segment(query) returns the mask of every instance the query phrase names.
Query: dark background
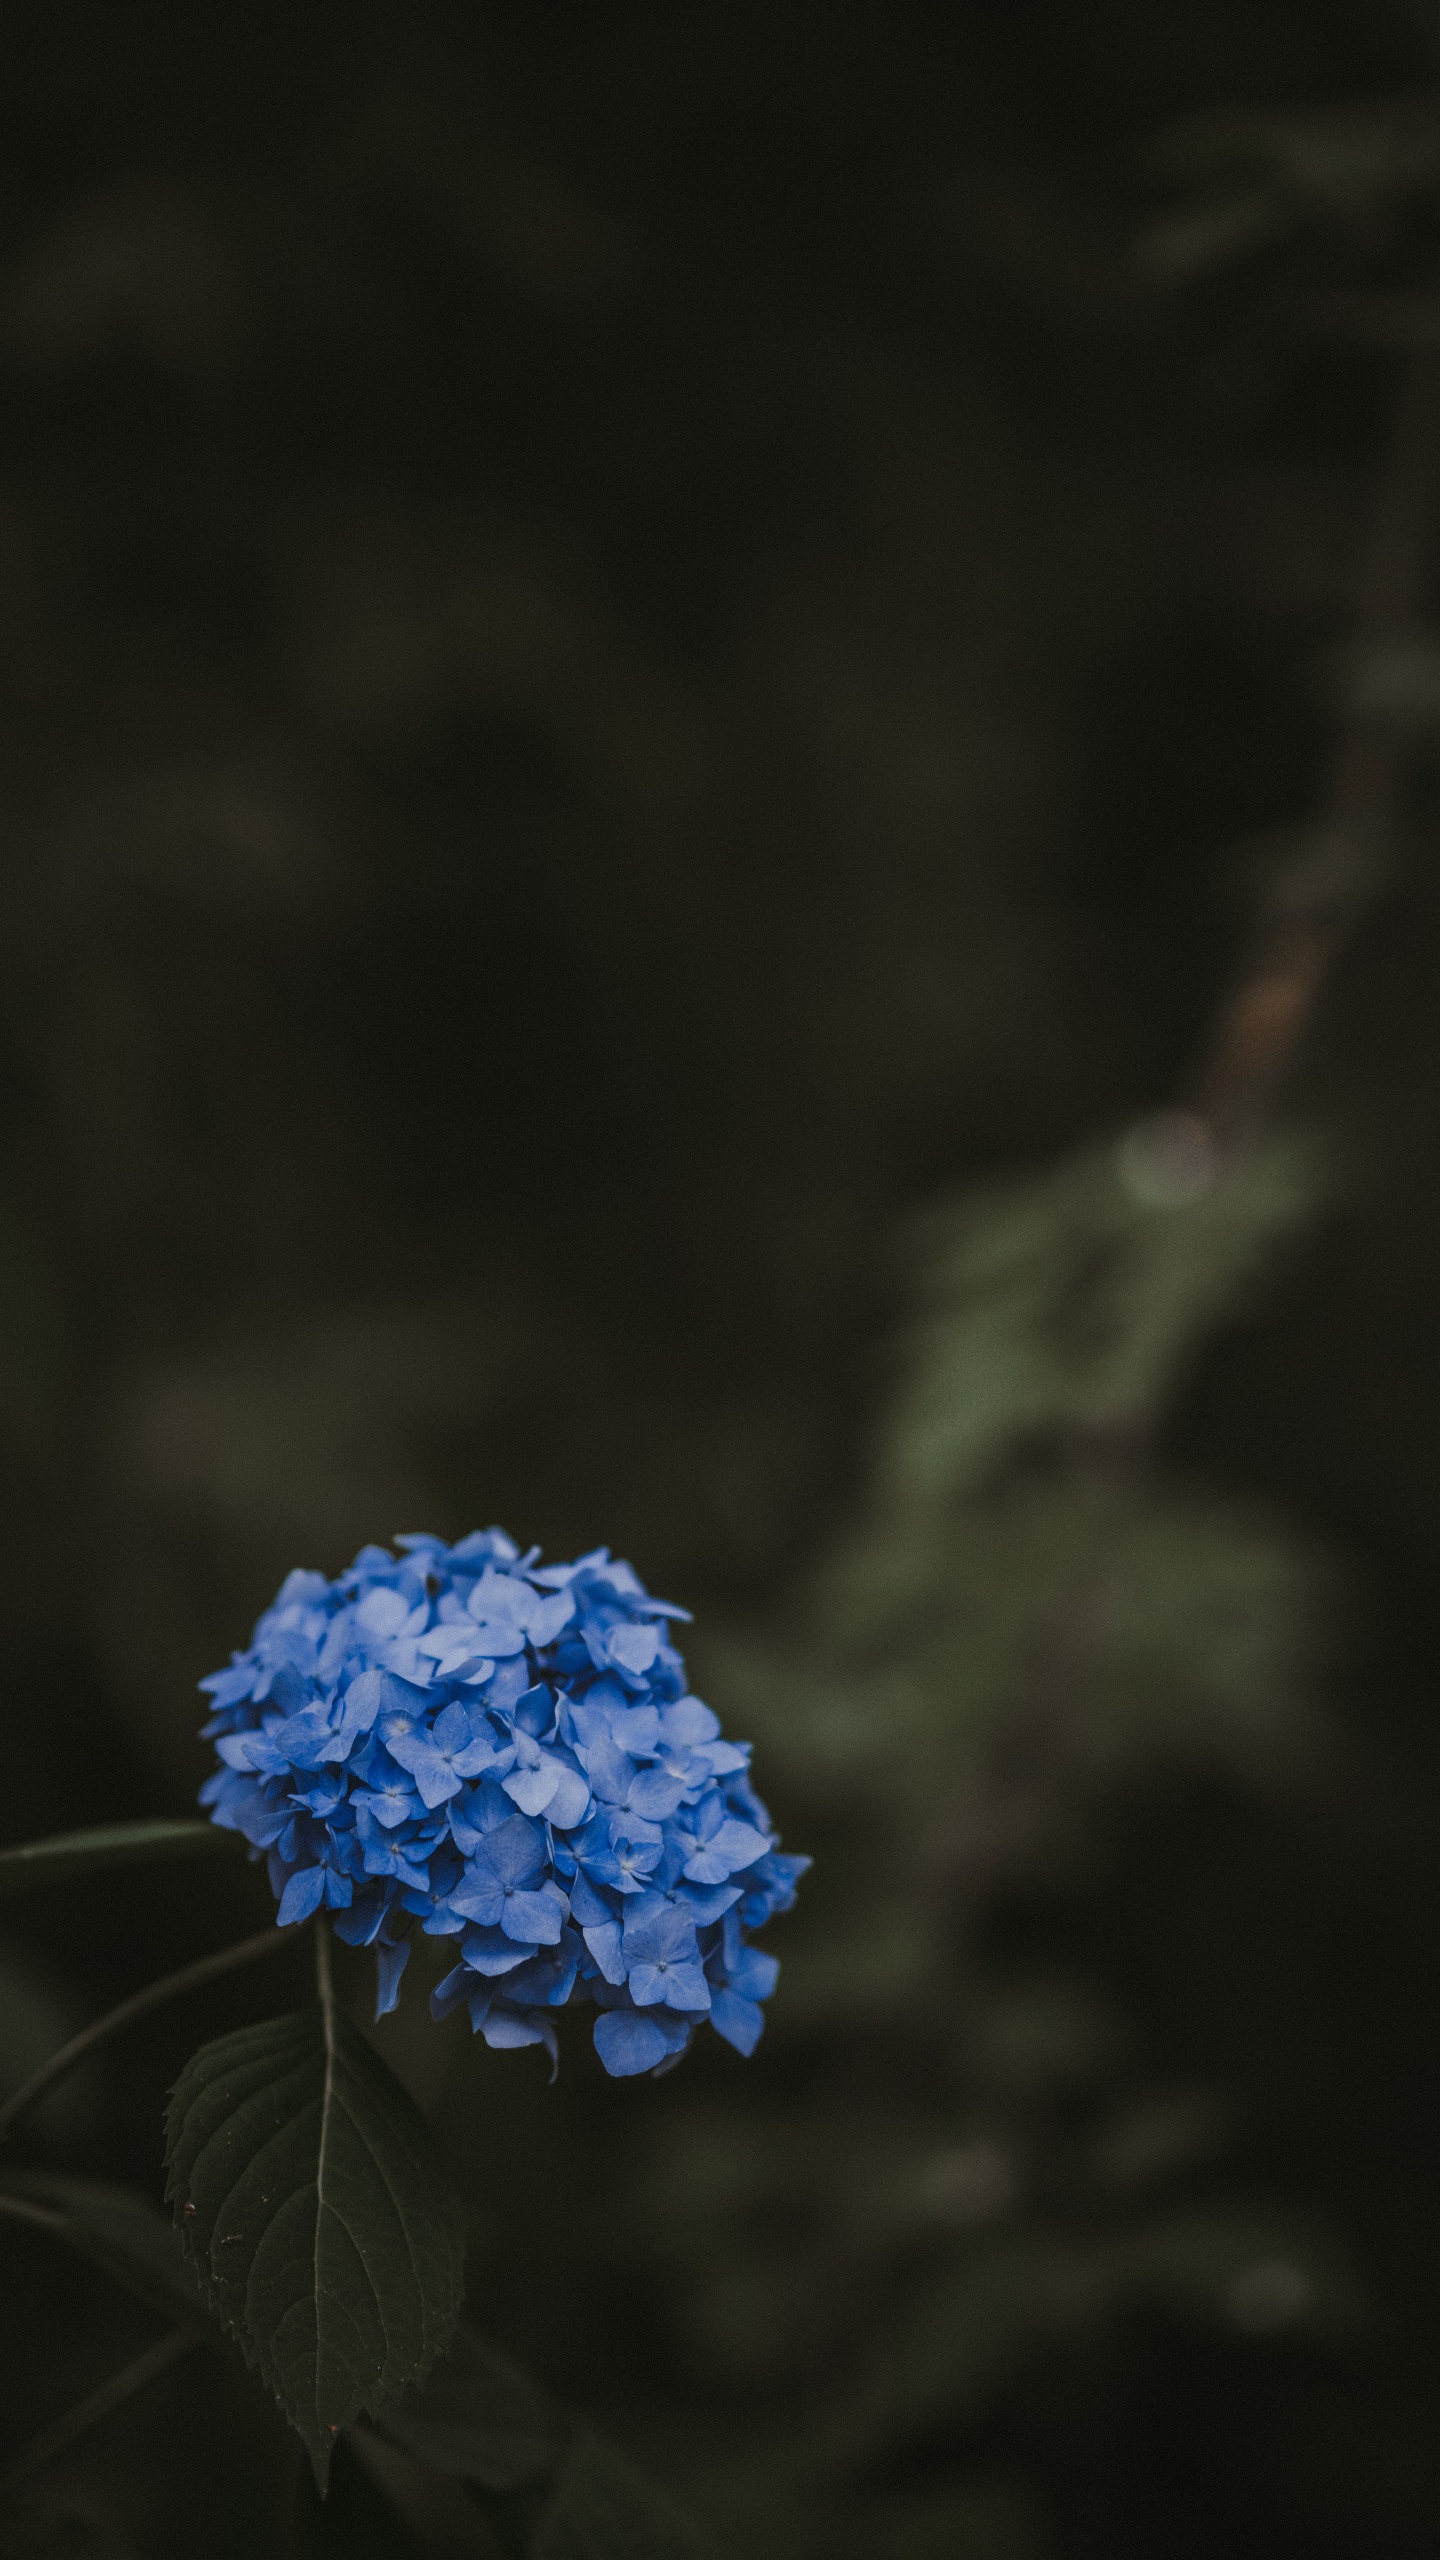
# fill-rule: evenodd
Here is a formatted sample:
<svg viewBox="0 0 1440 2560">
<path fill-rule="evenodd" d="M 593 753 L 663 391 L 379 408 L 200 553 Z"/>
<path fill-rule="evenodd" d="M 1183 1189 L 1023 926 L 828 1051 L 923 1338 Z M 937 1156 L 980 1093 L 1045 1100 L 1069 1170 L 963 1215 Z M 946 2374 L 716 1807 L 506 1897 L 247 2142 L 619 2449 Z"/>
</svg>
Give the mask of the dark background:
<svg viewBox="0 0 1440 2560">
<path fill-rule="evenodd" d="M 900 1499 L 879 1465 L 923 1257 L 911 1214 L 997 1178 L 1041 1184 L 1181 1089 L 1279 859 L 1322 805 L 1362 544 L 1414 346 L 1434 333 L 1440 19 L 1401 0 L 1008 7 L 73 8 L 11 13 L 0 47 L 0 1398 L 6 1836 L 189 1804 L 204 1767 L 193 1691 L 297 1561 L 336 1571 L 363 1538 L 501 1522 L 558 1557 L 605 1539 L 699 1616 L 693 1665 L 730 1729 L 749 1732 L 788 1846 L 817 1851 L 767 2038 L 748 2067 L 713 2041 L 660 2087 L 606 2084 L 577 2021 L 553 2092 L 536 2057 L 475 2053 L 412 1992 L 386 2050 L 436 2117 L 474 2212 L 474 2316 L 691 2501 L 723 2549 L 895 2560 L 1422 2554 L 1440 2531 L 1436 1998 L 1440 1983 L 1440 1775 L 1433 1668 L 1439 1424 L 1434 656 L 1412 665 L 1404 808 L 1387 873 L 1316 1009 L 1279 1121 L 1318 1134 L 1325 1171 L 1261 1283 L 1196 1313 L 1164 1413 L 1166 1478 L 1222 1525 L 1232 1580 L 1285 1619 L 1240 1679 L 1253 1751 L 1172 1736 L 1167 1705 L 1216 1630 L 1198 1512 L 1175 1533 L 1146 1706 L 1108 1757 L 1079 1754 L 958 1914 L 914 1848 L 958 1722 L 950 1676 L 916 1673 L 933 1724 L 897 1801 L 881 1708 L 832 1766 L 787 1719 L 782 1661 L 816 1668 L 827 1610 Z M 266 1917 L 261 1879 L 184 1870 L 27 1904 L 0 1944 L 13 2079 L 109 1998 Z M 175 2550 L 266 2543 L 244 2381 L 217 2412 L 193 2377 L 83 2458 L 56 2510 L 64 2550 Z M 197 2038 L 304 1989 L 289 1958 L 141 2031 L 38 2121 L 32 2152 L 157 2189 L 161 2093 Z M 147 2337 L 143 2316 L 21 2239 L 8 2242 L 5 2411 L 16 2444 Z M 1249 114 L 1256 170 L 1181 134 Z M 1002 1986 L 1009 2025 L 978 2032 L 958 1981 Z M 1005 1548 L 994 1605 L 1027 1608 L 1026 1566 Z M 909 1659 L 888 1620 L 869 1669 Z M 957 1559 L 989 1533 L 947 1514 Z M 1175 246 L 1192 199 L 1222 215 Z"/>
</svg>

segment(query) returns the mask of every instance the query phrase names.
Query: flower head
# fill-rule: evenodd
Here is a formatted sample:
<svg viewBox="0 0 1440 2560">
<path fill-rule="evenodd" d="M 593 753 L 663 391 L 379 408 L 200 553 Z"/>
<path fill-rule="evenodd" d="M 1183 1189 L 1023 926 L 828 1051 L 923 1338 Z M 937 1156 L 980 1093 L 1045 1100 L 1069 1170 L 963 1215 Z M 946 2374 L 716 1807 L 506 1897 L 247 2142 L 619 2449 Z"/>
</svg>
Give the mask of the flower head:
<svg viewBox="0 0 1440 2560">
<path fill-rule="evenodd" d="M 689 1614 L 649 1595 L 631 1568 L 600 1549 L 569 1565 L 543 1567 L 495 1528 L 451 1545 L 424 1533 L 365 1548 L 339 1577 L 293 1571 L 232 1664 L 201 1683 L 215 1707 L 207 1727 L 222 1765 L 200 1792 L 216 1823 L 240 1832 L 267 1861 L 283 1927 L 327 1908 L 342 1939 L 377 1949 L 379 2015 L 395 2005 L 413 1931 L 455 1939 L 457 1960 L 431 1997 L 436 2018 L 461 2005 L 491 2046 L 556 2045 L 552 2012 L 577 1998 L 600 2007 L 593 2040 L 613 2076 L 671 2068 L 706 2019 L 741 2053 L 753 2051 L 779 1967 L 745 1935 L 791 1903 L 807 1858 L 783 1855 L 748 1775 L 749 1747 L 724 1741 L 714 1712 L 689 1693 L 670 1623 Z"/>
</svg>

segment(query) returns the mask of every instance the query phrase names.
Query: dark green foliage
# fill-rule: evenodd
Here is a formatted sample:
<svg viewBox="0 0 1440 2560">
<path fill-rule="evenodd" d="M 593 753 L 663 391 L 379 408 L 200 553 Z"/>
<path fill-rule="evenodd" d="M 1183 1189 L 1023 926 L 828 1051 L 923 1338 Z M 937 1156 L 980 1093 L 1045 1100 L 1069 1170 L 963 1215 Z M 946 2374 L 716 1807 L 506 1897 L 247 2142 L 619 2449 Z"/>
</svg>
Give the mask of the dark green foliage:
<svg viewBox="0 0 1440 2560">
<path fill-rule="evenodd" d="M 424 2465 L 392 2443 L 361 2426 L 346 2441 L 346 2454 L 376 2493 L 379 2514 L 389 2522 L 392 2537 L 439 2560 L 510 2560 L 515 2541 L 500 2538 L 494 2522 L 460 2481 L 437 2467 Z M 326 2548 L 331 2547 L 335 2526 L 327 2516 Z"/>
<path fill-rule="evenodd" d="M 239 2031 L 200 2048 L 175 2084 L 166 2118 L 167 2192 L 206 2302 L 258 2368 L 305 2444 L 323 2489 L 336 2434 L 422 2379 L 453 2333 L 464 2279 L 460 2216 L 422 2117 L 330 1996 L 308 2011 Z"/>
<path fill-rule="evenodd" d="M 588 2431 L 577 2436 L 565 2456 L 538 2523 L 531 2547 L 532 2560 L 703 2560 L 704 2546 L 699 2535 L 663 2496 L 609 2446 Z"/>
<path fill-rule="evenodd" d="M 817 1852 L 761 2048 L 618 2091 L 565 2039 L 558 2082 L 427 2018 L 422 1947 L 375 2043 L 419 2104 L 463 2201 L 483 2396 L 453 2399 L 466 2329 L 425 2388 L 343 2438 L 323 2506 L 273 2405 L 228 2343 L 199 2347 L 26 2485 L 16 2548 L 108 2560 L 529 2557 L 567 2445 L 592 2423 L 745 2560 L 1428 2560 L 1440 2537 L 1440 1758 L 1436 1744 L 1440 1257 L 1435 562 L 1403 643 L 1355 662 L 1355 595 L 1406 366 L 1436 336 L 1436 26 L 1431 0 L 1130 0 L 972 11 L 860 1 L 719 13 L 572 9 L 102 8 L 23 13 L 0 109 L 10 250 L 0 288 L 0 744 L 7 888 L 0 968 L 0 1494 L 9 1836 L 194 1810 L 196 1680 L 296 1561 L 333 1571 L 364 1537 L 504 1519 L 561 1555 L 603 1538 L 697 1608 L 694 1677 L 756 1753 L 787 1840 Z M 1153 1115 L 1183 1095 L 1271 884 L 1321 904 L 1347 850 L 1314 829 L 1352 707 L 1404 729 L 1388 885 L 1328 977 L 1290 1087 L 1217 1189 L 1158 1199 Z M 90 1877 L 6 1905 L 11 2086 L 88 2017 L 271 1915 L 262 1877 L 225 1858 Z M 80 2204 L 5 2179 L 2 2461 L 155 2342 L 168 2298 L 104 2272 Z M 283 2003 L 244 1975 L 151 2017 L 16 2129 L 17 2161 L 157 2193 L 157 2099 L 195 2047 Z"/>
<path fill-rule="evenodd" d="M 831 2485 L 839 2550 L 912 2549 L 882 2487 L 918 2462 L 941 2501 L 914 2530 L 960 2530 L 971 2455 L 1033 2376 L 1097 2356 L 1149 2318 L 1190 2329 L 1352 2335 L 1364 2309 L 1343 2253 L 1311 2219 L 1257 2197 L 1225 2172 L 1231 2132 L 1215 2094 L 1149 2078 L 1099 1984 L 1052 1947 L 1039 1968 L 988 1951 L 979 1924 L 1022 1879 L 1065 1893 L 1095 1860 L 1104 1806 L 1132 1788 L 1213 1769 L 1229 1786 L 1275 1793 L 1314 1779 L 1330 1748 L 1311 1684 L 1324 1613 L 1322 1561 L 1277 1518 L 1198 1486 L 1147 1449 L 1144 1435 L 1227 1304 L 1251 1296 L 1316 1199 L 1317 1170 L 1291 1149 L 1243 1155 L 1188 1204 L 1137 1200 L 1128 1146 L 930 1218 L 913 1243 L 914 1296 L 867 1507 L 800 1596 L 776 1651 L 721 1649 L 708 1666 L 792 1791 L 829 1806 L 836 1831 L 816 1884 L 832 1901 L 808 1926 L 775 2018 L 774 2073 L 719 2161 L 705 2157 L 702 2130 L 646 2162 L 664 2200 L 677 2282 L 700 2216 L 714 2217 L 694 2309 L 712 2351 L 740 2369 L 761 2350 L 774 2382 L 821 2354 L 834 2376 L 801 2461 Z M 851 2038 L 854 2089 L 823 2099 L 782 2050 Z M 977 2514 L 965 2529 L 977 2549 L 1006 2550 L 1013 2507 L 1002 2500 L 991 2531 Z"/>
<path fill-rule="evenodd" d="M 676 2506 L 596 2432 L 567 2418 L 535 2383 L 463 2321 L 448 2352 L 414 2405 L 384 2413 L 377 2429 L 361 2428 L 350 2441 L 350 2451 L 392 2510 L 426 2551 L 485 2560 L 611 2560 L 706 2560 L 709 2545 Z"/>
<path fill-rule="evenodd" d="M 206 1822 L 153 1820 L 100 1826 L 22 1843 L 0 1852 L 0 1899 L 47 1886 L 60 1886 L 91 1874 L 176 1858 L 207 1857 L 235 1851 L 235 1839 Z"/>
<path fill-rule="evenodd" d="M 0 2216 L 13 2209 L 94 2263 L 129 2292 L 172 2321 L 209 2334 L 213 2321 L 197 2290 L 194 2274 L 172 2224 L 150 2198 L 123 2187 L 52 2171 L 10 2171 L 0 2181 Z"/>
<path fill-rule="evenodd" d="M 567 2433 L 559 2411 L 532 2378 L 462 2321 L 418 2401 L 413 2397 L 385 2410 L 383 2432 L 414 2459 L 445 2474 L 505 2494 L 535 2482 L 554 2468 Z"/>
</svg>

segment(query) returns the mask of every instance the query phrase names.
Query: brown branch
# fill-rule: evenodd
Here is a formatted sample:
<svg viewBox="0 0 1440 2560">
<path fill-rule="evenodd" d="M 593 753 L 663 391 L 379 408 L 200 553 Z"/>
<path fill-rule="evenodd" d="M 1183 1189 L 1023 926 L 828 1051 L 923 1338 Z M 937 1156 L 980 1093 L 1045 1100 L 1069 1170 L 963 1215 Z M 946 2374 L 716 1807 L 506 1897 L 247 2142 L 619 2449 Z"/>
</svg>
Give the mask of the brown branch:
<svg viewBox="0 0 1440 2560">
<path fill-rule="evenodd" d="M 1278 873 L 1192 1081 L 1190 1104 L 1222 1143 L 1244 1133 L 1268 1102 L 1296 1055 L 1337 958 L 1391 875 L 1409 745 L 1409 722 L 1379 700 L 1372 678 L 1394 655 L 1414 645 L 1421 628 L 1440 491 L 1440 356 L 1428 351 L 1412 362 L 1357 579 L 1349 694 L 1317 817 L 1300 854 Z"/>
<path fill-rule="evenodd" d="M 1350 692 L 1314 823 L 1299 854 L 1277 877 L 1217 1015 L 1185 1103 L 1201 1144 L 1223 1157 L 1251 1136 L 1293 1063 L 1337 958 L 1391 875 L 1410 740 L 1408 721 L 1383 707 L 1369 676 L 1396 652 L 1414 646 L 1422 622 L 1440 491 L 1440 352 L 1415 359 L 1403 395 L 1357 576 Z M 1053 1825 L 1058 1800 L 1074 1768 L 1078 1733 L 1107 1615 L 1115 1526 L 1150 1472 L 1157 1415 L 1145 1413 L 1121 1433 L 1087 1441 L 1086 1457 L 1103 1514 L 1091 1552 L 1038 1625 L 983 1770 L 937 1823 L 934 1880 L 952 1920 L 969 1928 L 995 1887 L 1034 1853 Z"/>
</svg>

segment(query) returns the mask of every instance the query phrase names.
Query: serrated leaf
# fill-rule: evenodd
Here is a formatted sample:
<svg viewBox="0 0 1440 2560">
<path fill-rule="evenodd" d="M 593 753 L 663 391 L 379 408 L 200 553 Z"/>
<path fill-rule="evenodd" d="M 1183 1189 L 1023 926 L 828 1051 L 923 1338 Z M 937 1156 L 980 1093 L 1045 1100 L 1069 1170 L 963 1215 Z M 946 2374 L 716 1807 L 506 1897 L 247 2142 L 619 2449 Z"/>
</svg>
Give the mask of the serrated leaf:
<svg viewBox="0 0 1440 2560">
<path fill-rule="evenodd" d="M 0 2189 L 0 2214 L 18 2207 L 25 2218 L 75 2250 L 170 2321 L 213 2332 L 213 2316 L 201 2296 L 193 2270 L 174 2231 L 159 2207 L 139 2192 L 119 2186 L 48 2171 L 8 2172 Z"/>
<path fill-rule="evenodd" d="M 577 2437 L 565 2458 L 538 2525 L 532 2547 L 532 2560 L 705 2560 L 707 2547 L 695 2527 L 658 2489 L 601 2439 L 587 2432 Z"/>
<path fill-rule="evenodd" d="M 0 1899 L 34 1888 L 68 1882 L 79 1876 L 116 1867 L 235 1850 L 239 1837 L 203 1820 L 152 1820 L 83 1830 L 24 1843 L 0 1851 Z"/>
<path fill-rule="evenodd" d="M 494 2492 L 507 2493 L 537 2479 L 558 2461 L 568 2431 L 559 2410 L 528 2375 L 462 2321 L 448 2350 L 433 2371 L 422 2394 L 386 2411 L 380 2423 L 384 2434 L 417 2460 L 453 2477 L 475 2481 Z"/>
<path fill-rule="evenodd" d="M 438 2161 L 430 2133 L 411 2099 L 326 1990 L 313 2008 L 229 2034 L 201 2048 L 181 2074 L 166 2114 L 168 2193 L 207 2302 L 264 2377 L 305 2445 L 323 2492 L 335 2436 L 363 2412 L 373 2417 L 426 2375 L 454 2332 L 460 2305 L 463 2262 L 462 2216 Z"/>
</svg>

